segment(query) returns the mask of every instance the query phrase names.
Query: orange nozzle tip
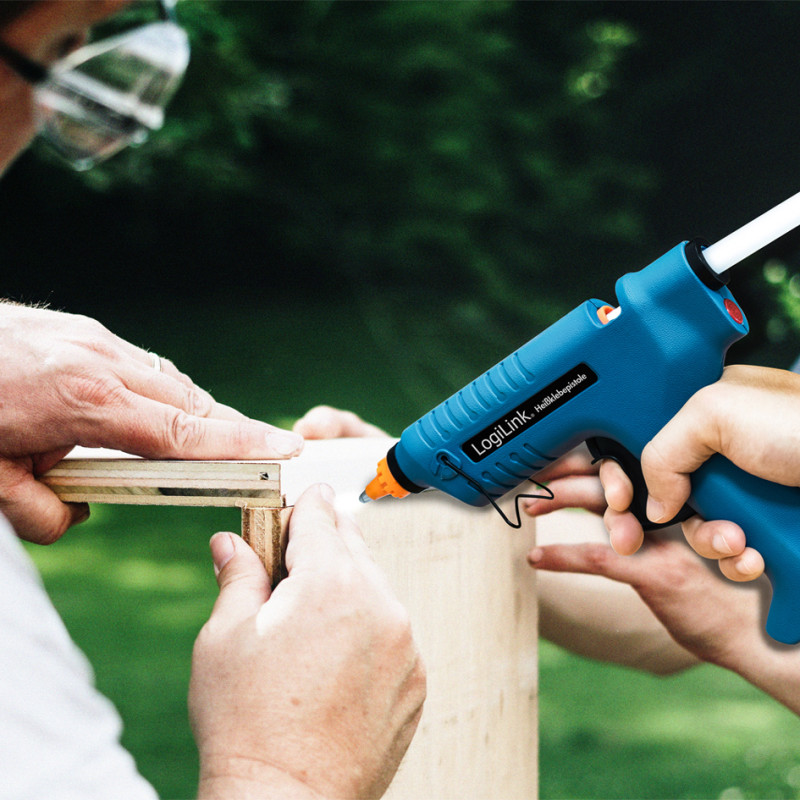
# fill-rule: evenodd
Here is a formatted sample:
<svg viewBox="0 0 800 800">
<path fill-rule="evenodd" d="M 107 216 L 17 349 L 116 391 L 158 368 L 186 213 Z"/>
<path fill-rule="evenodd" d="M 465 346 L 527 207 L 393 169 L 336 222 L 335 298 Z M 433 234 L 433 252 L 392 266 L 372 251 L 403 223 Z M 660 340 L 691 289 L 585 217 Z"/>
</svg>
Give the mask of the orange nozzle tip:
<svg viewBox="0 0 800 800">
<path fill-rule="evenodd" d="M 362 500 L 366 498 L 373 500 L 379 499 L 388 495 L 398 498 L 406 497 L 410 492 L 403 488 L 397 481 L 389 469 L 386 458 L 384 458 L 378 463 L 376 476 L 367 486 L 362 495 Z"/>
<path fill-rule="evenodd" d="M 372 500 L 377 500 L 387 495 L 389 493 L 383 489 L 381 478 L 376 476 L 367 486 L 364 491 L 363 495 Z"/>
</svg>

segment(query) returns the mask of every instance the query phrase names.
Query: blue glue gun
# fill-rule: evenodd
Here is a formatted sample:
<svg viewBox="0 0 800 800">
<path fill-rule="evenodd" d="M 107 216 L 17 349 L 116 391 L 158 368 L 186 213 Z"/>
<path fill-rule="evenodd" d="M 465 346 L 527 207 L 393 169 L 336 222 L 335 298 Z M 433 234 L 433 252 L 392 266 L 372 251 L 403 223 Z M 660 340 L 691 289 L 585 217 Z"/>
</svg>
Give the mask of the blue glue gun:
<svg viewBox="0 0 800 800">
<path fill-rule="evenodd" d="M 362 495 L 363 500 L 387 496 L 401 497 L 433 487 L 473 506 L 497 505 L 495 501 L 581 442 L 586 442 L 595 457 L 617 459 L 634 483 L 634 502 L 631 509 L 646 529 L 658 528 L 645 517 L 646 489 L 639 462 L 643 448 L 696 391 L 720 378 L 727 348 L 749 331 L 746 318 L 727 286 L 726 268 L 778 236 L 773 229 L 765 233 L 730 242 L 748 226 L 713 246 L 705 250 L 697 240 L 680 244 L 643 269 L 623 276 L 616 282 L 617 308 L 596 300 L 586 301 L 405 429 L 400 439 L 378 465 L 377 475 Z M 766 630 L 778 642 L 800 643 L 800 489 L 769 482 L 742 471 L 721 455 L 715 455 L 692 475 L 692 492 L 688 505 L 674 522 L 695 513 L 705 518 L 733 520 L 744 529 L 748 544 L 762 553 L 773 592 Z M 800 220 L 800 193 L 751 224 L 795 200 L 793 226 Z"/>
</svg>

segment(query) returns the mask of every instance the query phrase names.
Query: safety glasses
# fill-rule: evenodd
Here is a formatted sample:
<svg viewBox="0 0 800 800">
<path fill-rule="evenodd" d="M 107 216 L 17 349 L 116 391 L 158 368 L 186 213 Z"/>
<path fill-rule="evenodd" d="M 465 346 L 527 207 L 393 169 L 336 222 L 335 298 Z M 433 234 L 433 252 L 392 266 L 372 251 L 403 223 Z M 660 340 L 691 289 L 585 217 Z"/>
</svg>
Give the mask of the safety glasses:
<svg viewBox="0 0 800 800">
<path fill-rule="evenodd" d="M 21 77 L 33 85 L 38 131 L 58 153 L 77 169 L 84 170 L 109 157 L 129 145 L 142 143 L 152 131 L 158 130 L 164 123 L 164 109 L 178 87 L 188 65 L 190 50 L 187 34 L 175 21 L 172 2 L 162 0 L 159 4 L 162 19 L 121 34 L 82 47 L 48 68 L 34 62 L 0 41 L 0 57 Z"/>
</svg>

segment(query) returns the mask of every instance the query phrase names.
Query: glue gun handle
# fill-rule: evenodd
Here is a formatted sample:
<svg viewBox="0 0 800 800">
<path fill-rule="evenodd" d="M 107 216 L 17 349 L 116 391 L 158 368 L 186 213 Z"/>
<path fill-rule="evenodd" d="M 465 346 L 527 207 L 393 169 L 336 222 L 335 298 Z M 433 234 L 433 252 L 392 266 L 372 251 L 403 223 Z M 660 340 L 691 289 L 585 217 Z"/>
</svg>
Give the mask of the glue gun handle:
<svg viewBox="0 0 800 800">
<path fill-rule="evenodd" d="M 695 513 L 707 520 L 731 520 L 742 527 L 749 545 L 760 552 L 765 561 L 766 573 L 772 584 L 773 594 L 766 626 L 767 632 L 775 640 L 788 644 L 800 644 L 800 584 L 797 580 L 800 570 L 800 488 L 785 486 L 767 481 L 745 472 L 720 455 L 715 455 L 693 474 L 691 500 L 674 519 L 664 525 L 656 525 L 646 518 L 647 489 L 638 458 L 618 442 L 610 438 L 596 437 L 586 442 L 595 460 L 608 458 L 618 462 L 633 483 L 634 493 L 630 509 L 646 531 L 683 521 Z"/>
<path fill-rule="evenodd" d="M 730 520 L 739 525 L 744 531 L 748 545 L 759 551 L 764 558 L 767 574 L 772 584 L 773 594 L 766 626 L 768 634 L 778 641 L 793 645 L 800 642 L 800 582 L 796 579 L 800 572 L 800 488 L 773 483 L 745 472 L 717 453 L 693 474 L 691 503 L 705 520 Z"/>
<path fill-rule="evenodd" d="M 646 513 L 647 489 L 639 459 L 621 444 L 613 439 L 602 437 L 593 437 L 586 442 L 595 462 L 602 460 L 609 459 L 618 463 L 631 481 L 633 488 L 633 499 L 629 508 L 645 531 L 657 530 L 684 521 L 697 513 L 687 504 L 671 521 L 664 523 L 655 523 L 649 520 Z"/>
</svg>

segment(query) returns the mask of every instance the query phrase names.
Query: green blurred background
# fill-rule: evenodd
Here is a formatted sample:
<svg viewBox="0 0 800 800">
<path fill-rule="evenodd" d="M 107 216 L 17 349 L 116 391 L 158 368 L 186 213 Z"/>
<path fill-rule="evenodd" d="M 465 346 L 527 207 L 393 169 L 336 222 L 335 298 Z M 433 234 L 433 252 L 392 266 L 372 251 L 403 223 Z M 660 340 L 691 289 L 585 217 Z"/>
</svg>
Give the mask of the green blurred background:
<svg viewBox="0 0 800 800">
<path fill-rule="evenodd" d="M 0 183 L 5 296 L 95 316 L 121 336 L 168 356 L 219 399 L 253 415 L 284 426 L 320 401 L 347 408 L 395 432 L 588 296 L 612 300 L 615 277 L 645 264 L 684 238 L 700 235 L 712 242 L 800 189 L 798 52 L 800 4 L 770 2 L 223 2 L 183 0 L 177 13 L 192 37 L 193 61 L 163 130 L 146 145 L 80 176 L 60 167 L 43 148 L 24 155 Z M 541 795 L 546 798 L 751 798 L 800 796 L 797 718 L 733 676 L 707 666 L 673 678 L 657 678 L 585 661 L 544 644 L 541 662 Z M 68 627 L 95 665 L 98 684 L 116 703 L 126 722 L 125 743 L 165 799 L 193 796 L 197 764 L 184 706 L 192 642 L 216 595 L 206 539 L 218 528 L 238 529 L 238 516 L 224 511 L 95 507 L 92 519 L 50 549 L 31 549 Z M 791 234 L 738 269 L 733 288 L 754 329 L 730 360 L 787 366 L 800 351 L 800 240 Z M 127 12 L 126 25 L 147 10 L 141 3 Z"/>
</svg>

